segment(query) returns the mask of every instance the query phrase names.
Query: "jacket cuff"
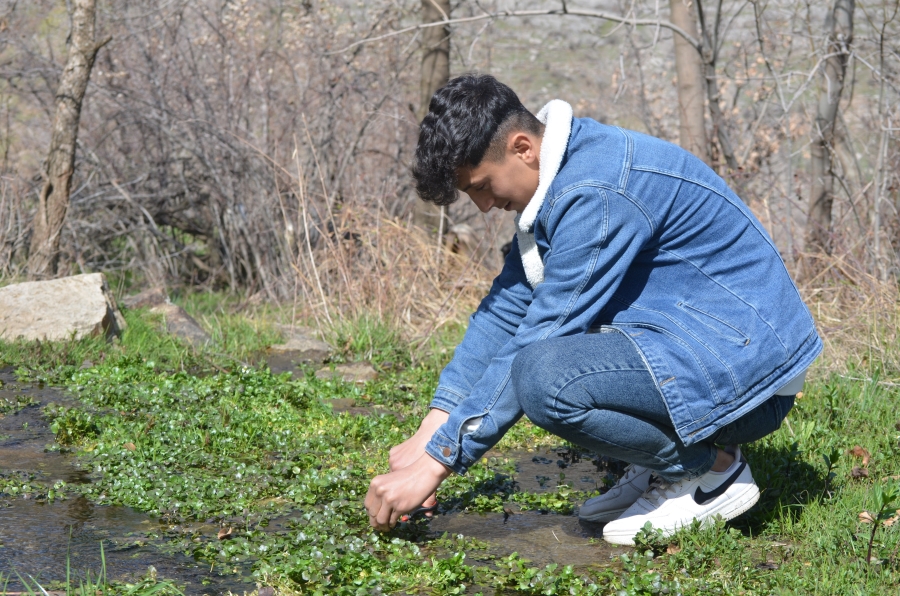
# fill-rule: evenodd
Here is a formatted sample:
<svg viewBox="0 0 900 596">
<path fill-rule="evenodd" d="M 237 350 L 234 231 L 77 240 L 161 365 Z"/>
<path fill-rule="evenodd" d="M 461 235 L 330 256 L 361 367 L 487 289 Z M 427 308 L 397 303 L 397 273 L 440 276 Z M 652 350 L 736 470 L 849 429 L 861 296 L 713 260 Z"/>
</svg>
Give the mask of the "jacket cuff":
<svg viewBox="0 0 900 596">
<path fill-rule="evenodd" d="M 445 387 L 438 387 L 435 392 L 429 407 L 439 409 L 449 413 L 453 411 L 465 398 L 466 396 L 461 395 Z"/>
<path fill-rule="evenodd" d="M 474 462 L 464 454 L 459 443 L 448 438 L 440 432 L 436 432 L 430 441 L 426 444 L 425 451 L 432 457 L 450 469 L 455 473 L 463 476 Z"/>
</svg>

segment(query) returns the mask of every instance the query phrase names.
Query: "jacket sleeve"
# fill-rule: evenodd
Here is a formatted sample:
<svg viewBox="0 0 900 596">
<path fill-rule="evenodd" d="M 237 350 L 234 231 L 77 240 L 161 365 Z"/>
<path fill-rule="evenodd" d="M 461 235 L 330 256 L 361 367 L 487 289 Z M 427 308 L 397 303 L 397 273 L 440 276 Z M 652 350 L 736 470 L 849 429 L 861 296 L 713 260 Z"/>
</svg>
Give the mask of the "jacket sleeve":
<svg viewBox="0 0 900 596">
<path fill-rule="evenodd" d="M 453 359 L 442 372 L 430 407 L 439 409 L 449 413 L 471 394 L 473 388 L 484 375 L 492 360 L 503 346 L 512 338 L 524 317 L 532 298 L 532 290 L 526 280 L 517 242 L 515 238 L 500 275 L 494 280 L 490 292 L 482 301 L 476 312 L 470 316 L 468 327 L 463 340 L 455 350 Z"/>
<path fill-rule="evenodd" d="M 437 430 L 425 449 L 430 455 L 461 475 L 488 451 L 523 414 L 510 382 L 511 365 L 518 351 L 528 345 L 551 337 L 573 335 L 586 332 L 618 287 L 631 263 L 653 235 L 653 226 L 646 216 L 626 195 L 590 186 L 581 186 L 563 194 L 544 207 L 541 219 L 550 247 L 543 256 L 545 280 L 532 291 L 530 303 L 522 298 L 522 288 L 529 289 L 521 265 L 514 269 L 507 264 L 508 274 L 517 276 L 515 283 L 505 282 L 513 291 L 506 293 L 492 291 L 479 308 L 492 323 L 485 329 L 508 328 L 515 323 L 515 318 L 503 319 L 506 315 L 524 307 L 524 315 L 508 340 L 492 354 L 492 358 L 467 395 L 452 408 L 448 421 Z M 460 354 L 455 358 L 469 359 L 470 355 Z"/>
</svg>

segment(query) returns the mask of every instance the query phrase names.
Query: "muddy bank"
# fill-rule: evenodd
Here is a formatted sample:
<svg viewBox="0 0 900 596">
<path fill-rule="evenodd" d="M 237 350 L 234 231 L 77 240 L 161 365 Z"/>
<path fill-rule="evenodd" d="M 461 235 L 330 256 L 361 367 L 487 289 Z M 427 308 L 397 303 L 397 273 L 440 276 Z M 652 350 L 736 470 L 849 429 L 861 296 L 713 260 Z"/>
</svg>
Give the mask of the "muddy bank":
<svg viewBox="0 0 900 596">
<path fill-rule="evenodd" d="M 613 558 L 633 549 L 610 545 L 602 540 L 603 525 L 579 520 L 576 512 L 571 515 L 560 515 L 535 511 L 521 511 L 513 503 L 506 513 L 473 514 L 465 513 L 453 513 L 437 516 L 430 524 L 430 531 L 438 533 L 460 534 L 489 543 L 488 555 L 505 556 L 515 552 L 540 567 L 552 563 L 582 568 L 611 566 Z M 623 467 L 620 463 L 595 459 L 588 455 L 562 448 L 531 451 L 491 452 L 487 456 L 514 462 L 515 471 L 512 475 L 520 490 L 535 493 L 547 493 L 556 491 L 558 485 L 564 484 L 577 491 L 593 491 L 615 482 Z"/>
<path fill-rule="evenodd" d="M 488 553 L 497 556 L 506 556 L 515 552 L 539 567 L 554 563 L 582 568 L 611 565 L 614 557 L 632 550 L 611 545 L 602 540 L 602 525 L 579 521 L 577 517 L 548 514 L 528 511 L 508 516 L 499 513 L 483 514 L 453 514 L 436 517 L 430 524 L 431 532 L 459 534 L 489 543 Z"/>
</svg>

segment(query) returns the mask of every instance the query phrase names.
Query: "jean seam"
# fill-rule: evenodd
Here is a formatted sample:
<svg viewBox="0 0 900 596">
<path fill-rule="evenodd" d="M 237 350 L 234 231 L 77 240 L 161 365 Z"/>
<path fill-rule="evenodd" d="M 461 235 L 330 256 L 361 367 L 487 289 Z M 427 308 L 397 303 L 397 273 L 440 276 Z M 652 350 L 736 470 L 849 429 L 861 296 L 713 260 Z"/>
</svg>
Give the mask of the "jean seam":
<svg viewBox="0 0 900 596">
<path fill-rule="evenodd" d="M 555 403 L 558 399 L 558 395 L 570 385 L 574 382 L 586 376 L 595 374 L 604 373 L 635 372 L 643 372 L 648 373 L 652 381 L 654 379 L 646 368 L 634 368 L 630 367 L 628 368 L 604 369 L 587 371 L 578 373 L 577 375 L 565 381 L 556 391 L 557 392 L 554 398 Z"/>
<path fill-rule="evenodd" d="M 571 424 L 557 415 L 559 399 L 558 394 L 553 397 L 554 403 L 554 407 L 551 411 L 551 415 L 556 419 L 557 423 L 561 423 L 570 428 L 575 432 L 588 436 L 599 442 L 608 444 L 626 450 L 641 453 L 653 457 L 671 467 L 676 467 L 686 472 L 691 473 L 677 462 L 672 462 L 667 459 L 661 457 L 657 454 L 647 451 L 638 449 L 634 449 L 610 440 L 597 437 L 589 432 L 580 427 L 575 426 Z"/>
</svg>

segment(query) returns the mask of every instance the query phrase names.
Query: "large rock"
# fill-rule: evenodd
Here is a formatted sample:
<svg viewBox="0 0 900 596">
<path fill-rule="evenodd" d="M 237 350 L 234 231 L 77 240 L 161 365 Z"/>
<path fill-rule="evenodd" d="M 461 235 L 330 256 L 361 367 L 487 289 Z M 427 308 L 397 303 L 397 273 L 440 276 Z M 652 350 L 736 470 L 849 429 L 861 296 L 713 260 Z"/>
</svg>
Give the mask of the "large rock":
<svg viewBox="0 0 900 596">
<path fill-rule="evenodd" d="M 199 346 L 207 343 L 210 339 L 210 335 L 199 325 L 197 321 L 186 312 L 182 307 L 170 303 L 166 303 L 154 307 L 149 310 L 153 313 L 162 314 L 164 320 L 166 332 L 186 341 L 195 346 Z"/>
<path fill-rule="evenodd" d="M 28 340 L 48 340 L 55 341 L 103 335 L 109 338 L 120 334 L 126 323 L 120 314 L 103 273 L 93 273 L 52 280 L 19 283 L 0 288 L 0 338 L 11 340 L 22 338 Z"/>
</svg>

